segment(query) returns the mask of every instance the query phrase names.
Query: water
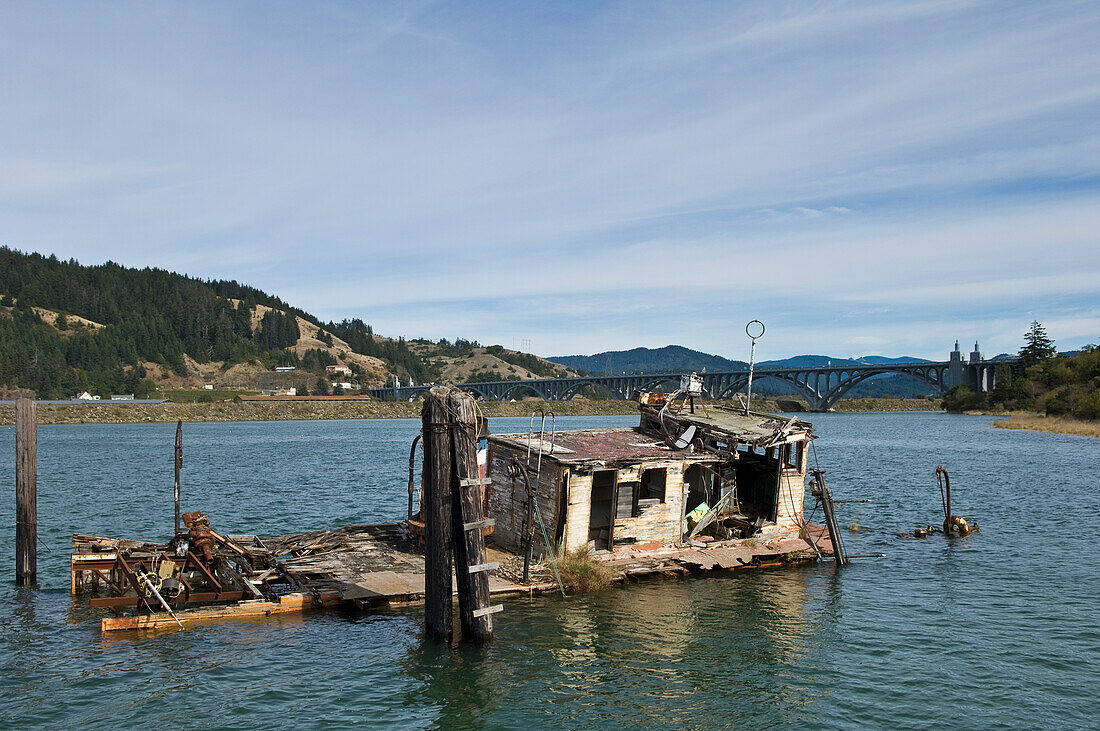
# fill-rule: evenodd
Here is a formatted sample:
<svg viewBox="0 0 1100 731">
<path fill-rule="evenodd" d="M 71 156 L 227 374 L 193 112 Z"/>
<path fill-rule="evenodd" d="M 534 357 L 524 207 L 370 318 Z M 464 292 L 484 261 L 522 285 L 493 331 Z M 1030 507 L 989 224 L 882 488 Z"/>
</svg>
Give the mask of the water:
<svg viewBox="0 0 1100 731">
<path fill-rule="evenodd" d="M 39 534 L 52 550 L 39 549 L 39 587 L 14 587 L 14 432 L 0 426 L 0 515 L 6 516 L 0 531 L 0 727 L 154 727 L 227 728 L 244 724 L 280 728 L 362 722 L 413 727 L 879 728 L 939 724 L 977 728 L 1095 727 L 1100 708 L 1100 564 L 1098 538 L 1100 439 L 990 429 L 988 418 L 924 413 L 814 415 L 818 456 L 836 498 L 875 498 L 873 504 L 841 506 L 840 521 L 864 526 L 846 537 L 852 554 L 885 553 L 887 558 L 858 560 L 838 573 L 832 564 L 644 582 L 566 601 L 550 596 L 506 602 L 492 649 L 446 651 L 422 640 L 420 609 L 378 613 L 338 612 L 196 626 L 183 632 L 101 635 L 93 611 L 73 609 L 68 591 L 68 537 L 74 531 L 165 540 L 171 525 L 172 425 L 44 426 L 39 429 Z M 218 531 L 277 533 L 397 519 L 404 512 L 408 451 L 417 420 L 186 425 L 183 508 L 208 511 Z M 951 471 L 957 513 L 981 523 L 981 533 L 962 539 L 900 539 L 894 533 L 942 520 L 933 470 L 941 463 Z M 634 424 L 633 416 L 560 419 L 566 428 Z M 493 419 L 495 432 L 526 430 L 526 419 Z"/>
</svg>

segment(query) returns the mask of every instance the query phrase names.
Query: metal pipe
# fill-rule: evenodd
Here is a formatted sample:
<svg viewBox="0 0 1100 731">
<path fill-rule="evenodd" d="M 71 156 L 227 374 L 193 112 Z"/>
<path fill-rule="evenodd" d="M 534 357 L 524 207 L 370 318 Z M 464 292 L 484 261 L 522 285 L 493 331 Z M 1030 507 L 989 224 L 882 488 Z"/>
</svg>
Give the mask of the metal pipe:
<svg viewBox="0 0 1100 731">
<path fill-rule="evenodd" d="M 176 622 L 182 631 L 183 625 L 152 582 L 149 578 L 147 573 L 142 572 L 140 577 L 149 589 L 168 613 Z"/>
<path fill-rule="evenodd" d="M 414 515 L 413 511 L 414 505 L 414 479 L 415 457 L 416 446 L 421 439 L 422 434 L 417 434 L 413 441 L 410 449 L 409 460 L 408 495 L 408 518 L 412 519 Z"/>
<path fill-rule="evenodd" d="M 174 490 L 175 521 L 174 524 L 176 533 L 180 533 L 180 509 L 181 487 L 181 474 L 183 455 L 182 426 L 182 420 L 178 420 L 175 441 L 174 463 L 175 467 Z"/>
<path fill-rule="evenodd" d="M 764 324 L 758 320 L 753 320 L 746 324 L 745 332 L 751 339 L 752 343 L 751 348 L 749 368 L 749 373 L 745 406 L 745 414 L 748 415 L 751 403 L 752 386 L 755 355 L 755 348 L 756 340 L 764 334 L 765 330 Z M 760 332 L 754 336 L 750 328 L 754 323 L 758 324 Z"/>
<path fill-rule="evenodd" d="M 953 531 L 953 527 L 951 523 L 951 501 L 950 480 L 946 469 L 942 466 L 938 466 L 936 469 L 937 480 L 941 491 L 941 501 L 943 508 L 945 517 L 943 525 L 943 530 L 946 535 L 951 535 Z"/>
</svg>

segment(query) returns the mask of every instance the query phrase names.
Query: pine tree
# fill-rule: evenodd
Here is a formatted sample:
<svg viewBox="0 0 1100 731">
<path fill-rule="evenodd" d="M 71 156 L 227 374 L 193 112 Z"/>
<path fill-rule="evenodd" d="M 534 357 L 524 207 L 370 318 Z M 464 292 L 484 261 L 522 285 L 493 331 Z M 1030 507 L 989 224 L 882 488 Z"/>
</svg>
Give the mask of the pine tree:
<svg viewBox="0 0 1100 731">
<path fill-rule="evenodd" d="M 1037 321 L 1033 321 L 1028 331 L 1025 335 L 1025 344 L 1019 352 L 1019 359 L 1018 363 L 1023 369 L 1054 357 L 1057 353 L 1054 342 L 1047 334 L 1044 327 Z"/>
</svg>

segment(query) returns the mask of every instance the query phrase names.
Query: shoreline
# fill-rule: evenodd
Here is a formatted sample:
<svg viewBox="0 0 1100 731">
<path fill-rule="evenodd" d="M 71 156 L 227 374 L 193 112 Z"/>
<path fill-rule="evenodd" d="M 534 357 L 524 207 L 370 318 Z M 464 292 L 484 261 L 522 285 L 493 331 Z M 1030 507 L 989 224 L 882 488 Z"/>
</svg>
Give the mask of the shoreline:
<svg viewBox="0 0 1100 731">
<path fill-rule="evenodd" d="M 987 415 L 1009 417 L 992 422 L 993 428 L 1016 430 L 1023 430 L 1046 433 L 1068 434 L 1093 438 L 1100 438 L 1100 422 L 1092 422 L 1066 417 L 1049 417 L 1041 414 L 1028 412 L 1014 412 L 1007 414 L 982 414 Z"/>
<path fill-rule="evenodd" d="M 321 420 L 420 418 L 422 402 L 278 402 L 268 403 L 223 401 L 210 403 L 109 404 L 39 404 L 37 410 L 39 425 L 81 424 L 112 424 L 194 422 L 280 421 Z M 533 411 L 544 409 L 562 416 L 637 415 L 637 404 L 632 401 L 596 401 L 581 399 L 550 402 L 531 399 L 515 402 L 477 402 L 487 417 L 529 417 Z M 838 404 L 836 412 L 917 411 L 941 411 L 942 407 L 937 399 L 845 399 Z M 806 412 L 805 403 L 794 399 L 759 399 L 753 401 L 754 409 L 769 412 L 798 412 L 807 414 L 807 420 L 812 421 L 812 412 Z M 14 421 L 14 405 L 0 405 L 0 425 L 12 425 Z"/>
</svg>

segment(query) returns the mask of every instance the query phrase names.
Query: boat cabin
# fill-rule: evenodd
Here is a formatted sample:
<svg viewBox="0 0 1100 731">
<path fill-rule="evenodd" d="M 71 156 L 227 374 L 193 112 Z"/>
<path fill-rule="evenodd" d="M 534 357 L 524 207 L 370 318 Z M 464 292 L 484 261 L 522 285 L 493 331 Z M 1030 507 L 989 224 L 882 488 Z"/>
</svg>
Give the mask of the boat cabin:
<svg viewBox="0 0 1100 731">
<path fill-rule="evenodd" d="M 492 541 L 508 551 L 521 552 L 527 539 L 536 555 L 546 552 L 539 533 L 543 525 L 555 550 L 571 551 L 586 547 L 595 552 L 614 552 L 628 546 L 645 551 L 689 542 L 797 536 L 803 522 L 807 445 L 813 437 L 811 425 L 796 418 L 712 408 L 706 411 L 670 408 L 660 394 L 641 394 L 639 427 L 496 435 L 488 437 L 489 513 L 496 522 Z"/>
</svg>

